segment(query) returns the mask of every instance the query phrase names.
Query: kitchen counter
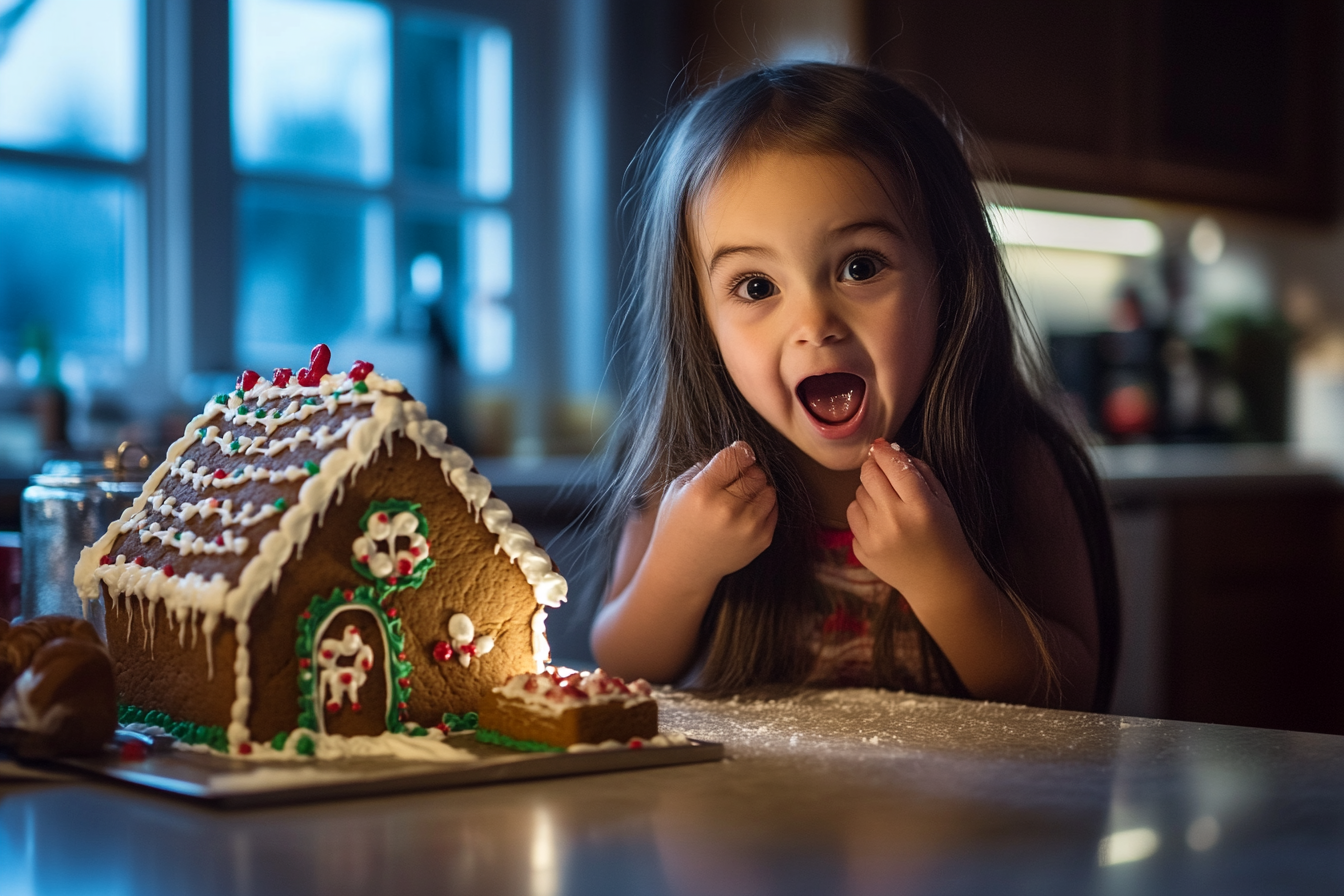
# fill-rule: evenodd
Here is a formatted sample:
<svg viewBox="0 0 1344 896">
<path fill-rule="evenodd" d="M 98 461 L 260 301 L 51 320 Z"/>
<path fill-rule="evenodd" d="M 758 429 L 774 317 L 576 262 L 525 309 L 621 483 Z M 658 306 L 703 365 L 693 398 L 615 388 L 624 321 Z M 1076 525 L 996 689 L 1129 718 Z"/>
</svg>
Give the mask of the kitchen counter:
<svg viewBox="0 0 1344 896">
<path fill-rule="evenodd" d="M 1304 453 L 1289 444 L 1139 444 L 1094 447 L 1091 452 L 1100 477 L 1112 501 L 1196 494 L 1229 494 L 1337 491 L 1344 489 L 1340 468 L 1329 460 Z"/>
<path fill-rule="evenodd" d="M 221 812 L 93 782 L 0 785 L 0 893 L 342 894 L 347 893 L 617 894 L 916 893 L 1220 894 L 1344 891 L 1344 741 L 1342 737 L 1043 710 L 873 691 L 837 691 L 777 701 L 708 702 L 676 694 L 663 699 L 664 725 L 728 745 L 727 762 L 265 810 Z"/>
</svg>

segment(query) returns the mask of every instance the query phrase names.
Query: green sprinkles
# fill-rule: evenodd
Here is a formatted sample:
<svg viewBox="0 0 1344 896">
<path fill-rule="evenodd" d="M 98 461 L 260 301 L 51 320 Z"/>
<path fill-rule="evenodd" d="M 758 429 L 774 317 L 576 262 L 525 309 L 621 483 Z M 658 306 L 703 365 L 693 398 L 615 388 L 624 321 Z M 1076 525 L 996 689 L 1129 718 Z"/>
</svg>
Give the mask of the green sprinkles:
<svg viewBox="0 0 1344 896">
<path fill-rule="evenodd" d="M 237 410 L 238 415 L 243 416 L 253 413 L 250 408 L 242 404 Z"/>
<path fill-rule="evenodd" d="M 319 465 L 312 460 L 305 462 L 304 467 L 305 471 L 311 475 L 316 475 L 319 473 L 320 469 Z"/>
<path fill-rule="evenodd" d="M 223 393 L 215 396 L 214 400 L 216 404 L 224 405 L 227 404 L 229 396 Z"/>
<path fill-rule="evenodd" d="M 282 511 L 287 507 L 287 501 L 283 498 L 279 498 L 272 504 L 276 509 Z"/>
<path fill-rule="evenodd" d="M 207 429 L 202 428 L 197 430 L 197 435 L 203 439 L 207 436 Z"/>
<path fill-rule="evenodd" d="M 301 755 L 310 756 L 314 755 L 315 751 L 315 745 L 311 737 L 305 734 L 300 737 L 295 746 L 296 752 Z"/>
<path fill-rule="evenodd" d="M 318 398 L 312 397 L 304 398 L 303 405 L 313 406 L 317 405 L 321 403 Z"/>
<path fill-rule="evenodd" d="M 282 411 L 277 408 L 272 414 L 273 419 L 278 419 L 282 417 Z"/>
<path fill-rule="evenodd" d="M 273 749 L 280 752 L 284 747 L 290 733 L 283 731 L 281 731 L 274 736 L 270 743 Z"/>
<path fill-rule="evenodd" d="M 240 447 L 240 440 L 235 440 L 230 443 L 229 448 L 230 452 L 237 452 Z"/>
<path fill-rule="evenodd" d="M 358 393 L 363 394 L 368 392 L 368 385 L 363 381 L 357 381 L 352 390 Z"/>
<path fill-rule="evenodd" d="M 519 740 L 490 729 L 478 728 L 475 737 L 478 742 L 496 745 L 524 752 L 566 752 L 565 748 L 539 742 Z"/>
</svg>

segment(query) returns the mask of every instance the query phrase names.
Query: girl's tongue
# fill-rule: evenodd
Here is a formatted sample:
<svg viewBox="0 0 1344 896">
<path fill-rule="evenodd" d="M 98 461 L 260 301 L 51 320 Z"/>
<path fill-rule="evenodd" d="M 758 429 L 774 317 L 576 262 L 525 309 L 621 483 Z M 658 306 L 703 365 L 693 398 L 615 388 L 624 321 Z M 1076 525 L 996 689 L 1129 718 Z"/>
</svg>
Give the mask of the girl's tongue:
<svg viewBox="0 0 1344 896">
<path fill-rule="evenodd" d="M 866 387 L 863 378 L 849 373 L 832 373 L 805 378 L 797 388 L 799 398 L 812 415 L 822 422 L 831 425 L 842 424 L 854 416 L 862 405 Z"/>
</svg>

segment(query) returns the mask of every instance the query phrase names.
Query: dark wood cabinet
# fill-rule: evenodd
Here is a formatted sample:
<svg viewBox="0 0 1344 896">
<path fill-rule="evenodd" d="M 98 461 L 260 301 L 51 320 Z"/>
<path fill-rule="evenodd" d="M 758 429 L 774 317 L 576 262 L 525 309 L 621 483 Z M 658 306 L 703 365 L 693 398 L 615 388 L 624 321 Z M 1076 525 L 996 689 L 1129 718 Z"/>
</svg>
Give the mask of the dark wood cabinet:
<svg viewBox="0 0 1344 896">
<path fill-rule="evenodd" d="M 1317 220 L 1329 220 L 1337 213 L 1336 137 L 1341 79 L 1339 68 L 1340 4 L 1331 0 L 1038 0 L 1006 3 L 998 0 L 867 0 L 863 7 L 870 54 L 876 64 L 907 79 L 935 102 L 955 108 L 983 142 L 990 171 L 1019 184 L 1214 204 Z"/>
</svg>

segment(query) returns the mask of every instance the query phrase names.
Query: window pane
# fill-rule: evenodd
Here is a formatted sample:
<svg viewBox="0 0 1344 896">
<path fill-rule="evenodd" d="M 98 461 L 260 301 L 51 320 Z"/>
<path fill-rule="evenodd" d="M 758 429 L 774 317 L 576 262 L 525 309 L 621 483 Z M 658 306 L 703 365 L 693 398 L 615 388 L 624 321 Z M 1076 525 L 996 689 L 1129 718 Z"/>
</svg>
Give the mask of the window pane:
<svg viewBox="0 0 1344 896">
<path fill-rule="evenodd" d="M 349 335 L 373 335 L 391 324 L 390 216 L 383 203 L 251 185 L 243 190 L 239 204 L 239 298 L 235 343 L 240 362 L 266 372 L 282 359 L 304 360 L 315 342 L 334 343 Z"/>
<path fill-rule="evenodd" d="M 400 162 L 416 178 L 451 182 L 466 195 L 491 200 L 503 199 L 511 190 L 512 44 L 508 30 L 478 20 L 451 16 L 408 15 L 401 21 L 398 53 Z"/>
<path fill-rule="evenodd" d="M 232 18 L 232 70 L 233 138 L 236 164 L 244 170 L 309 174 L 376 185 L 386 182 L 390 175 L 390 16 L 382 6 L 350 0 L 234 0 Z"/>
<path fill-rule="evenodd" d="M 71 388 L 108 386 L 118 383 L 126 365 L 142 363 L 147 353 L 147 322 L 143 275 L 143 202 L 138 188 L 129 180 L 116 177 L 58 173 L 8 166 L 0 168 L 0 320 L 0 352 L 15 365 L 20 378 L 27 381 L 64 379 Z"/>
<path fill-rule="evenodd" d="M 44 0 L 34 3 L 20 1 L 5 4 L 4 18 L 17 17 L 12 23 L 0 21 L 0 144 L 21 149 L 51 151 L 129 161 L 138 158 L 143 151 L 142 6 L 140 0 Z"/>
</svg>

